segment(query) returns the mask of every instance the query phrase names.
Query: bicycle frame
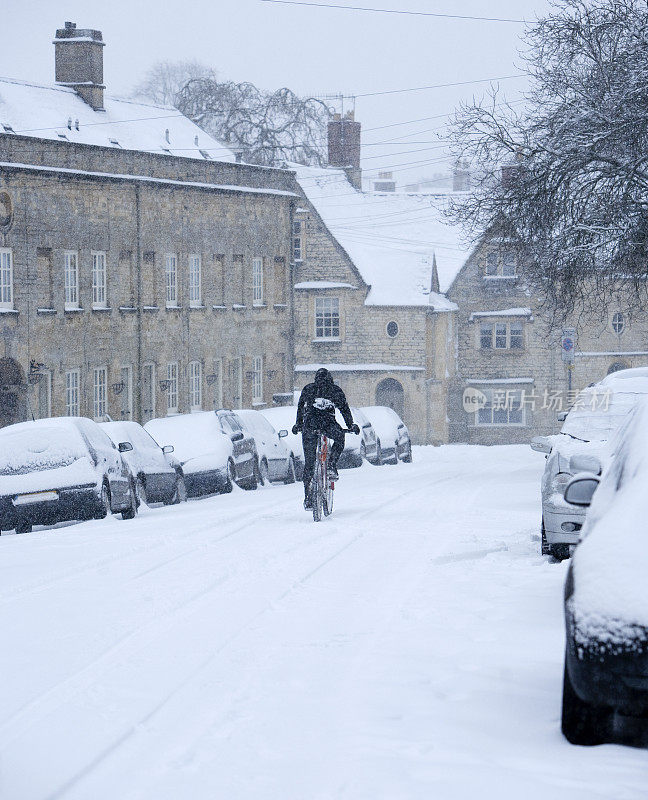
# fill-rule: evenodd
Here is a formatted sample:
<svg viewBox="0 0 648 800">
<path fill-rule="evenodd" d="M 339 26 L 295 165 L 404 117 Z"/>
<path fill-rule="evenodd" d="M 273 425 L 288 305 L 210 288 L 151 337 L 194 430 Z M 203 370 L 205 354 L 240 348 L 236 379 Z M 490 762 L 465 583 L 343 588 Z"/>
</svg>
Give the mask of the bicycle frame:
<svg viewBox="0 0 648 800">
<path fill-rule="evenodd" d="M 318 430 L 318 436 L 313 476 L 310 489 L 313 514 L 313 519 L 317 522 L 321 520 L 323 516 L 329 516 L 333 509 L 333 500 L 334 482 L 328 478 L 328 461 L 330 456 L 328 438 L 324 433 Z M 347 429 L 343 429 L 345 433 L 352 433 Z"/>
</svg>

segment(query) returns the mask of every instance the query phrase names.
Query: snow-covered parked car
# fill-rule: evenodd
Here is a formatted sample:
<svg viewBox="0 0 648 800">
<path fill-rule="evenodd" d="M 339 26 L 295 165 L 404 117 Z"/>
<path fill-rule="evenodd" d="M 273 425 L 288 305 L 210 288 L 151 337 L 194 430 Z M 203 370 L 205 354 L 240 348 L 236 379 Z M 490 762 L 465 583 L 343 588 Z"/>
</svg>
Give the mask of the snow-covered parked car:
<svg viewBox="0 0 648 800">
<path fill-rule="evenodd" d="M 237 477 L 231 438 L 222 431 L 219 419 L 213 411 L 195 413 L 152 419 L 145 424 L 144 428 L 157 441 L 163 441 L 174 446 L 174 453 L 181 463 L 188 496 L 193 497 L 219 492 L 230 492 Z"/>
<path fill-rule="evenodd" d="M 161 447 L 143 427 L 134 421 L 113 421 L 99 424 L 115 444 L 128 441 L 132 444 L 133 449 L 122 454 L 135 479 L 139 499 L 145 503 L 154 503 L 175 504 L 187 499 L 187 494 L 182 467 L 178 459 L 173 455 L 174 446 L 169 444 Z"/>
<path fill-rule="evenodd" d="M 0 530 L 14 530 L 18 533 L 30 532 L 34 524 L 49 525 L 64 521 L 103 518 L 109 513 L 121 512 L 123 519 L 133 518 L 137 511 L 137 499 L 133 478 L 120 452 L 130 450 L 128 442 L 120 443 L 119 449 L 96 423 L 86 418 L 62 417 L 19 423 L 0 429 Z"/>
<path fill-rule="evenodd" d="M 338 468 L 356 468 L 361 466 L 363 462 L 363 444 L 362 427 L 360 434 L 346 433 L 344 450 L 340 456 L 338 463 Z M 346 424 L 340 412 L 336 408 L 336 419 L 339 425 L 346 430 Z M 354 411 L 352 408 L 352 414 L 355 422 L 360 426 L 360 422 L 356 420 Z"/>
<path fill-rule="evenodd" d="M 401 460 L 408 463 L 412 461 L 412 447 L 408 429 L 397 413 L 387 406 L 370 406 L 359 409 L 369 421 L 374 429 L 376 437 L 376 452 L 375 463 L 379 465 L 385 463 L 397 464 Z"/>
<path fill-rule="evenodd" d="M 361 449 L 361 456 L 374 465 L 377 461 L 377 439 L 375 431 L 371 423 L 361 410 L 357 408 L 351 408 L 354 421 L 361 429 L 362 442 Z"/>
<path fill-rule="evenodd" d="M 564 501 L 564 490 L 572 475 L 585 468 L 596 471 L 596 464 L 603 465 L 608 457 L 608 442 L 638 401 L 648 395 L 648 370 L 640 368 L 618 371 L 580 392 L 564 421 L 560 433 L 549 437 L 534 437 L 531 443 L 532 449 L 548 454 L 541 485 L 542 502 L 541 553 L 560 560 L 568 558 L 572 549 L 578 544 L 585 515 L 584 509 L 571 506 Z"/>
<path fill-rule="evenodd" d="M 257 454 L 257 470 L 260 477 L 260 482 L 264 484 L 273 481 L 282 481 L 287 484 L 296 482 L 296 471 L 295 456 L 286 443 L 288 435 L 288 430 L 284 428 L 277 431 L 267 419 L 257 410 L 236 410 L 235 415 L 250 434 L 255 442 Z"/>
<path fill-rule="evenodd" d="M 285 440 L 287 446 L 293 454 L 295 461 L 296 475 L 297 481 L 302 479 L 304 464 L 304 457 L 301 434 L 296 435 L 292 433 L 292 428 L 296 421 L 297 406 L 278 406 L 276 407 L 264 408 L 259 411 L 270 423 L 276 431 L 284 430 L 288 431 Z"/>
<path fill-rule="evenodd" d="M 637 727 L 646 745 L 648 741 L 648 539 L 645 532 L 648 513 L 648 400 L 642 399 L 611 442 L 611 456 L 600 478 L 593 474 L 581 473 L 573 477 L 565 489 L 566 500 L 588 509 L 580 543 L 574 553 L 565 584 L 566 647 L 562 715 L 562 730 L 567 739 L 574 744 L 590 745 L 613 741 L 627 741 Z"/>
</svg>

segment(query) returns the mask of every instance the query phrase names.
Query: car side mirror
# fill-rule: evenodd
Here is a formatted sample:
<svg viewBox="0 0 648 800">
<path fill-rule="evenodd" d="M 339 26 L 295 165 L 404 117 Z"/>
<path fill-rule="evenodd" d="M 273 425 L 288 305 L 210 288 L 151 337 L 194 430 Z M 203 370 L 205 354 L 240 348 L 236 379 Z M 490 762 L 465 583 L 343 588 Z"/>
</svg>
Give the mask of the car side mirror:
<svg viewBox="0 0 648 800">
<path fill-rule="evenodd" d="M 118 444 L 118 449 L 120 453 L 128 452 L 133 450 L 133 445 L 129 442 L 122 442 Z"/>
<path fill-rule="evenodd" d="M 572 456 L 569 462 L 569 466 L 571 474 L 575 475 L 582 472 L 591 473 L 595 475 L 600 475 L 602 471 L 601 462 L 595 456 L 582 454 L 577 454 Z"/>
<path fill-rule="evenodd" d="M 288 436 L 288 431 L 284 429 L 283 429 L 278 432 L 279 439 L 280 438 L 284 438 Z"/>
<path fill-rule="evenodd" d="M 535 451 L 547 454 L 551 452 L 552 447 L 551 443 L 547 437 L 537 436 L 532 438 L 530 445 L 531 449 Z"/>
<path fill-rule="evenodd" d="M 567 485 L 564 492 L 564 498 L 566 502 L 576 506 L 587 507 L 591 504 L 592 498 L 601 480 L 597 476 L 585 474 L 581 474 L 574 477 Z"/>
<path fill-rule="evenodd" d="M 231 441 L 234 442 L 242 440 L 244 436 L 243 432 L 239 431 L 235 432 L 231 435 Z"/>
<path fill-rule="evenodd" d="M 174 446 L 172 445 L 167 445 L 163 447 L 162 448 L 162 452 L 165 454 L 169 454 L 174 452 Z"/>
<path fill-rule="evenodd" d="M 564 422 L 567 416 L 568 412 L 567 411 L 563 411 L 557 414 L 557 421 L 560 422 Z"/>
</svg>

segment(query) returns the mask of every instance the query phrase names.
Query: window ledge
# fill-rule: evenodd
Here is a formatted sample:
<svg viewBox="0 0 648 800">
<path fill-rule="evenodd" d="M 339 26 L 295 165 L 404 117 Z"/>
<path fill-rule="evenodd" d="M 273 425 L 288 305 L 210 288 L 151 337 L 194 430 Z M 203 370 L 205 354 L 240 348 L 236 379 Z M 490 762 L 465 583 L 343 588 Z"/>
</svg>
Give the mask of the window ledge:
<svg viewBox="0 0 648 800">
<path fill-rule="evenodd" d="M 238 310 L 238 311 L 247 309 L 247 305 L 239 304 L 233 304 L 232 307 L 233 310 Z"/>
<path fill-rule="evenodd" d="M 267 403 L 261 400 L 259 401 L 253 401 L 252 404 L 253 407 L 260 407 L 265 406 L 268 404 Z"/>
<path fill-rule="evenodd" d="M 143 306 L 142 309 L 145 312 L 157 312 L 159 311 L 159 307 L 157 306 Z"/>
<path fill-rule="evenodd" d="M 85 309 L 81 308 L 65 308 L 64 311 L 65 314 L 70 314 L 83 313 Z"/>
<path fill-rule="evenodd" d="M 253 308 L 267 308 L 267 304 L 265 303 L 253 303 Z"/>
<path fill-rule="evenodd" d="M 278 309 L 284 309 L 288 307 L 288 304 L 284 303 L 275 303 L 274 305 L 273 303 L 273 308 Z"/>
<path fill-rule="evenodd" d="M 108 307 L 94 307 L 93 305 L 92 309 L 91 309 L 93 313 L 97 312 L 102 313 L 110 313 L 112 312 L 112 308 Z"/>
<path fill-rule="evenodd" d="M 118 310 L 122 313 L 133 313 L 137 312 L 137 308 L 132 306 L 120 306 Z"/>
<path fill-rule="evenodd" d="M 189 307 L 190 311 L 203 310 L 207 309 L 205 305 L 190 305 Z"/>
<path fill-rule="evenodd" d="M 212 310 L 226 310 L 227 308 L 227 306 L 223 305 L 212 305 Z"/>
<path fill-rule="evenodd" d="M 53 308 L 37 308 L 37 314 L 40 315 L 55 315 L 57 314 L 57 310 Z"/>
<path fill-rule="evenodd" d="M 18 314 L 19 312 L 18 310 L 11 308 L 0 308 L 0 314 Z"/>
<path fill-rule="evenodd" d="M 341 337 L 328 337 L 326 338 L 316 338 L 312 339 L 312 342 L 317 344 L 336 343 L 341 343 Z"/>
<path fill-rule="evenodd" d="M 168 311 L 180 311 L 182 310 L 182 306 L 180 305 L 166 305 L 165 308 Z"/>
</svg>

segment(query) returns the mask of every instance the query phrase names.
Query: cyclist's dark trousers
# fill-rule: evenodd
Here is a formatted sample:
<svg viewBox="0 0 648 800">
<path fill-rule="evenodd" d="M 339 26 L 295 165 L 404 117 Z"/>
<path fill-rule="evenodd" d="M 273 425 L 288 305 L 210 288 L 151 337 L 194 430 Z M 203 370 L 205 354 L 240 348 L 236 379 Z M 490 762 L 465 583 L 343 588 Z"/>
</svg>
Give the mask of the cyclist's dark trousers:
<svg viewBox="0 0 648 800">
<path fill-rule="evenodd" d="M 305 495 L 308 494 L 310 484 L 314 471 L 318 435 L 316 430 L 311 429 L 305 426 L 302 433 L 302 437 L 305 465 L 303 474 L 303 478 Z M 341 454 L 344 449 L 345 437 L 345 433 L 335 419 L 319 423 L 321 431 L 334 441 L 330 452 L 330 464 L 335 468 Z"/>
</svg>

